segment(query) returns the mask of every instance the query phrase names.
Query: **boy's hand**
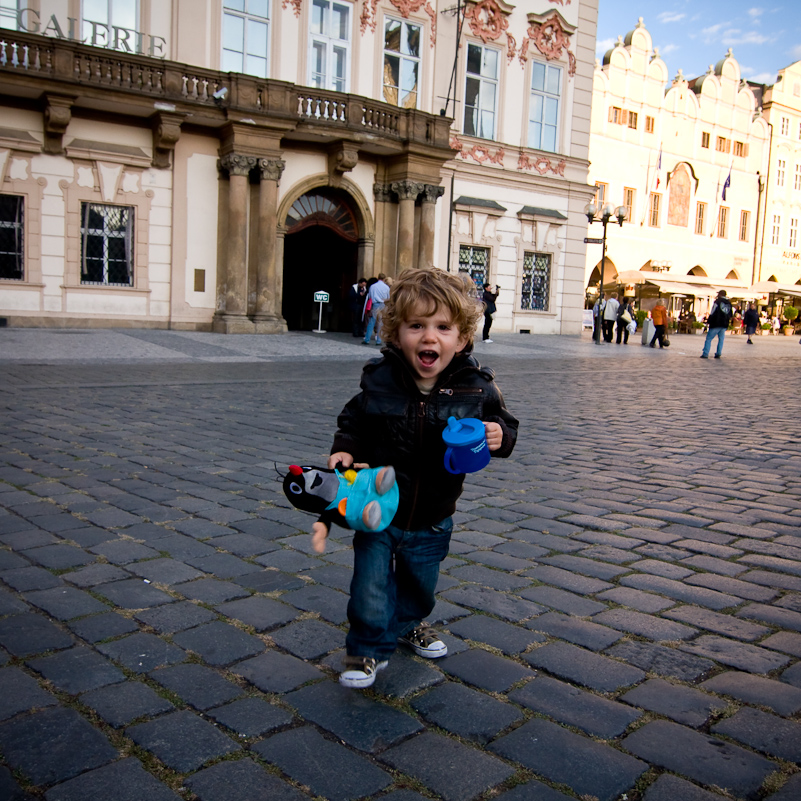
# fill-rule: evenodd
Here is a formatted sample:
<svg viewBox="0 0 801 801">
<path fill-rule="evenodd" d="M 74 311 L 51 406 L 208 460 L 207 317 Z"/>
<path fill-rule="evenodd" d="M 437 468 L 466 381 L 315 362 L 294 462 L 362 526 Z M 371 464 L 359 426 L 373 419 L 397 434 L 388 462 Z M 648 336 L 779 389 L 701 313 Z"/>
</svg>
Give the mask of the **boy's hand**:
<svg viewBox="0 0 801 801">
<path fill-rule="evenodd" d="M 314 551 L 321 554 L 325 552 L 325 543 L 329 532 L 328 527 L 323 523 L 317 520 L 312 527 L 312 546 Z"/>
<path fill-rule="evenodd" d="M 343 470 L 353 467 L 357 469 L 369 468 L 369 465 L 365 463 L 358 463 L 354 464 L 352 455 L 346 452 L 337 452 L 329 456 L 328 459 L 327 465 L 329 469 L 341 468 Z"/>
<path fill-rule="evenodd" d="M 503 429 L 498 423 L 492 422 L 484 422 L 485 433 L 489 450 L 493 451 L 497 450 L 501 447 L 503 439 Z"/>
</svg>

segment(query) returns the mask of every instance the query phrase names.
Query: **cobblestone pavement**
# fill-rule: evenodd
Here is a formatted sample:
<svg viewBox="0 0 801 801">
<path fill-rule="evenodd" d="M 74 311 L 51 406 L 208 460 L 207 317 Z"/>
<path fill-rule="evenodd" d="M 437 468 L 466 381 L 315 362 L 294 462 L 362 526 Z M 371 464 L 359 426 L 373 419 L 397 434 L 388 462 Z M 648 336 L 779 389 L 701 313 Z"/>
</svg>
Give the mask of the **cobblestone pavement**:
<svg viewBox="0 0 801 801">
<path fill-rule="evenodd" d="M 559 799 L 706 801 L 731 797 L 785 801 L 801 799 L 801 456 L 798 451 L 798 341 L 794 338 L 727 339 L 722 361 L 700 361 L 701 337 L 676 337 L 670 350 L 592 345 L 589 340 L 498 335 L 493 346 L 479 346 L 481 360 L 495 367 L 509 407 L 522 421 L 516 454 L 467 479 L 433 617 L 449 647 L 449 657 L 431 663 L 399 650 L 370 691 L 344 691 L 335 681 L 344 642 L 352 554 L 348 532 L 336 530 L 324 557 L 309 551 L 309 516 L 287 507 L 274 466 L 324 460 L 340 407 L 355 391 L 363 358 L 374 353 L 343 336 L 230 337 L 157 331 L 49 332 L 0 329 L 0 799 L 62 801 L 292 801 L 332 799 L 555 801 Z"/>
</svg>

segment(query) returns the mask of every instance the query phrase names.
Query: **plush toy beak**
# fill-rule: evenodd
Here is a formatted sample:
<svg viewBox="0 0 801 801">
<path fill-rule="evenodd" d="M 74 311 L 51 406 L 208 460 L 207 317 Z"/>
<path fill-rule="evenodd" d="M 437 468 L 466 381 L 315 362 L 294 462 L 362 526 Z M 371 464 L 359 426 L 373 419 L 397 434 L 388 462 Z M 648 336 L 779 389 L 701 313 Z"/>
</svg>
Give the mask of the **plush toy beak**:
<svg viewBox="0 0 801 801">
<path fill-rule="evenodd" d="M 302 469 L 300 466 L 296 465 L 290 465 L 289 468 L 289 473 L 295 476 L 298 476 L 302 474 Z"/>
</svg>

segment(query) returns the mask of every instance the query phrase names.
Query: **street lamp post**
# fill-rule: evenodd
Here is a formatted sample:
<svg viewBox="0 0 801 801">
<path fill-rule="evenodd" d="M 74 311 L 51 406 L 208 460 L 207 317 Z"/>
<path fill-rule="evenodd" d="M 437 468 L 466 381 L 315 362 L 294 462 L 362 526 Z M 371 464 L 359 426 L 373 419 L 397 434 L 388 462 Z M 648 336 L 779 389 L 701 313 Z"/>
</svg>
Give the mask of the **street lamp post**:
<svg viewBox="0 0 801 801">
<path fill-rule="evenodd" d="M 602 251 L 599 297 L 599 315 L 596 328 L 596 344 L 600 344 L 601 340 L 602 318 L 602 311 L 600 307 L 601 295 L 603 294 L 606 247 L 607 225 L 611 219 L 615 218 L 621 228 L 627 216 L 627 209 L 623 205 L 616 208 L 609 202 L 600 208 L 591 202 L 583 209 L 589 223 L 601 222 L 603 226 Z"/>
</svg>

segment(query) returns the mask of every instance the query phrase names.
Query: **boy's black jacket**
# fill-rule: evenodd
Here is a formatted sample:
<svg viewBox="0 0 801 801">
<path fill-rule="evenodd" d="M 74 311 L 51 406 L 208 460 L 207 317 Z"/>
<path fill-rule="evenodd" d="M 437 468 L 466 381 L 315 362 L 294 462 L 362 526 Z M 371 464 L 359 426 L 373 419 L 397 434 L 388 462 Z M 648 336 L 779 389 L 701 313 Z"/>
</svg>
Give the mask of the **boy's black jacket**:
<svg viewBox="0 0 801 801">
<path fill-rule="evenodd" d="M 361 383 L 361 392 L 348 402 L 338 418 L 338 429 L 331 452 L 349 452 L 356 462 L 363 462 L 375 467 L 391 464 L 395 469 L 400 492 L 400 505 L 392 524 L 406 530 L 426 528 L 453 514 L 457 500 L 461 493 L 464 475 L 451 475 L 444 467 L 445 446 L 441 435 L 450 416 L 460 419 L 470 417 L 500 424 L 503 430 L 503 441 L 500 449 L 492 453 L 492 457 L 506 457 L 513 451 L 519 422 L 507 411 L 500 391 L 493 381 L 494 372 L 481 366 L 469 352 L 458 355 L 440 376 L 432 392 L 424 397 L 416 387 L 412 372 L 397 347 L 386 346 L 383 358 L 373 360 L 364 367 Z"/>
</svg>

